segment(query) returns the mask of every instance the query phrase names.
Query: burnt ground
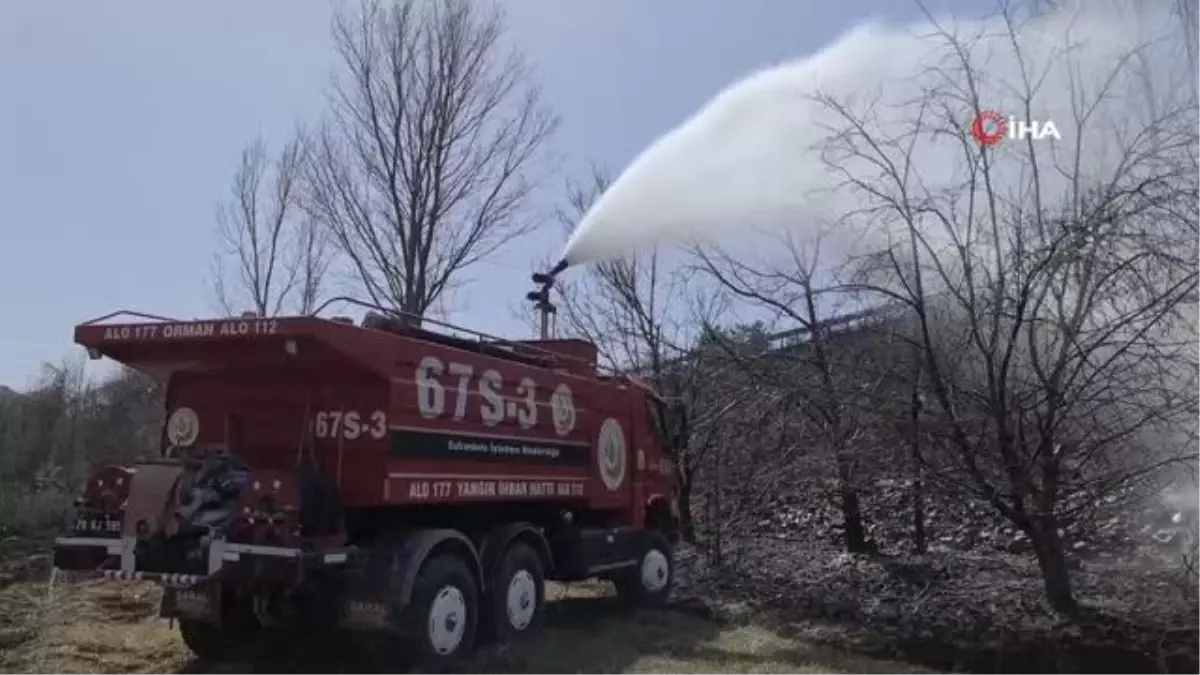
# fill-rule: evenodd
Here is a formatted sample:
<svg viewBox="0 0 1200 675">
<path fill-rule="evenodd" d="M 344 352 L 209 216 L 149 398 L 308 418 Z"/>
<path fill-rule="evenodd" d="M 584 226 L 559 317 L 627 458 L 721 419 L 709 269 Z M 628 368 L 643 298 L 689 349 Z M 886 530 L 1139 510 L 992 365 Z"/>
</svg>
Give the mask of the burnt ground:
<svg viewBox="0 0 1200 675">
<path fill-rule="evenodd" d="M 1188 587 L 1186 573 L 1164 559 L 1109 558 L 1079 563 L 1073 577 L 1082 612 L 1070 620 L 1052 612 L 1044 602 L 1040 575 L 1030 557 L 998 553 L 983 555 L 946 552 L 921 556 L 852 556 L 808 544 L 759 540 L 740 553 L 726 554 L 722 573 L 694 559 L 690 565 L 696 578 L 690 586 L 718 608 L 734 601 L 746 603 L 781 627 L 809 626 L 806 639 L 820 641 L 820 627 L 836 626 L 831 640 L 855 650 L 949 672 L 1113 672 L 1197 672 L 1198 634 L 1194 571 Z"/>
<path fill-rule="evenodd" d="M 627 614 L 616 606 L 607 587 L 601 584 L 549 585 L 547 626 L 538 640 L 501 649 L 485 649 L 462 670 L 476 672 L 1197 672 L 1196 605 L 1181 595 L 1178 574 L 1170 569 L 1122 562 L 1088 563 L 1074 575 L 1086 611 L 1078 620 L 1063 620 L 1044 607 L 1037 570 L 1023 557 L 1002 554 L 981 556 L 948 553 L 910 558 L 851 556 L 796 543 L 758 542 L 740 554 L 726 555 L 726 571 L 718 573 L 689 551 L 681 552 L 680 585 L 671 609 Z M 192 659 L 173 628 L 156 616 L 159 592 L 153 585 L 92 582 L 49 586 L 45 556 L 23 552 L 0 569 L 0 672 L 360 672 L 370 664 L 348 654 L 323 659 L 294 651 L 257 664 L 201 664 Z"/>
<path fill-rule="evenodd" d="M 800 631 L 774 625 L 768 618 L 733 611 L 723 618 L 687 602 L 669 610 L 628 613 L 618 608 L 607 587 L 597 584 L 549 585 L 546 626 L 538 639 L 505 648 L 488 648 L 462 667 L 463 672 L 529 673 L 534 672 L 868 673 L 929 672 L 905 663 L 859 654 L 836 645 L 836 640 L 809 640 Z M 0 572 L 0 672 L 168 672 L 191 673 L 240 672 L 362 672 L 371 665 L 346 652 L 332 658 L 292 651 L 258 663 L 203 664 L 192 658 L 174 629 L 156 616 L 160 591 L 153 585 L 94 582 L 49 586 L 44 557 L 33 557 Z"/>
</svg>

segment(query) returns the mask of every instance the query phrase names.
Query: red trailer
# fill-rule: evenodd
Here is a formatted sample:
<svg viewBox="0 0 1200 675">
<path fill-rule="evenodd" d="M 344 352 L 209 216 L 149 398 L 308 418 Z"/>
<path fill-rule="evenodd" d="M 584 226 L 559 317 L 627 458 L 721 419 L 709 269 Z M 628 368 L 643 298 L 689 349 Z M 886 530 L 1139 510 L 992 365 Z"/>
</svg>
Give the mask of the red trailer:
<svg viewBox="0 0 1200 675">
<path fill-rule="evenodd" d="M 544 580 L 611 579 L 622 597 L 636 603 L 662 603 L 671 589 L 676 518 L 671 459 L 687 438 L 683 411 L 634 378 L 600 374 L 594 344 L 577 340 L 508 341 L 456 328 L 458 335 L 428 329 L 434 323 L 375 309 L 358 325 L 345 318 L 247 316 L 189 322 L 120 312 L 75 327 L 75 340 L 94 358 L 108 357 L 166 382 L 166 415 L 159 458 L 129 467 L 104 466 L 88 480 L 70 530 L 56 540 L 55 566 L 71 572 L 156 580 L 167 586 L 162 614 L 178 621 L 187 644 L 201 657 L 221 657 L 298 616 L 310 623 L 404 637 L 420 655 L 438 662 L 470 650 L 477 634 L 506 639 L 535 631 L 542 613 Z"/>
</svg>

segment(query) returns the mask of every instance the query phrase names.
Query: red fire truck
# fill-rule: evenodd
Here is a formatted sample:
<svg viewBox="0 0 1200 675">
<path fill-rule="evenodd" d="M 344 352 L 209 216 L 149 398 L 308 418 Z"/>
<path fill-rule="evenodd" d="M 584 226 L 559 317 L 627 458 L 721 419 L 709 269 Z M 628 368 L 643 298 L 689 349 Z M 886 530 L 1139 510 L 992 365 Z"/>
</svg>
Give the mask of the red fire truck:
<svg viewBox="0 0 1200 675">
<path fill-rule="evenodd" d="M 510 341 L 370 307 L 360 324 L 345 318 L 247 316 L 188 322 L 123 312 L 77 325 L 74 338 L 94 358 L 106 357 L 160 379 L 167 385 L 160 457 L 131 466 L 103 466 L 88 479 L 69 530 L 55 541 L 54 566 L 72 574 L 155 580 L 166 586 L 161 615 L 176 620 L 189 647 L 203 658 L 223 658 L 295 621 L 402 638 L 418 657 L 437 663 L 467 653 L 479 637 L 507 640 L 533 632 L 543 615 L 544 580 L 608 579 L 631 604 L 663 603 L 674 577 L 672 548 L 677 524 L 671 459 L 686 443 L 685 412 L 633 377 L 600 374 L 595 345 L 579 340 Z"/>
</svg>

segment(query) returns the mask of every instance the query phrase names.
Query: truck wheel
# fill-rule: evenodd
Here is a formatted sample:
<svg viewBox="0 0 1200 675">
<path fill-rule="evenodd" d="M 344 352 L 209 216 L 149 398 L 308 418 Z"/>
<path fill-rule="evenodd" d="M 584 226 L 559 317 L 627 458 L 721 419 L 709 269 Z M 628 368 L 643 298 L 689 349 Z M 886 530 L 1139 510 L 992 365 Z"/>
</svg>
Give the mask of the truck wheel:
<svg viewBox="0 0 1200 675">
<path fill-rule="evenodd" d="M 466 564 L 458 556 L 443 553 L 428 560 L 422 565 L 414 584 L 409 613 L 409 629 L 414 632 L 419 653 L 425 665 L 435 667 L 450 662 L 469 651 L 473 647 L 480 605 L 477 585 Z"/>
<path fill-rule="evenodd" d="M 674 564 L 672 548 L 668 540 L 661 532 L 649 531 L 643 535 L 637 563 L 613 578 L 618 595 L 625 604 L 635 607 L 654 607 L 664 605 L 669 595 L 674 581 Z"/>
<path fill-rule="evenodd" d="M 489 598 L 491 624 L 489 637 L 501 642 L 513 641 L 536 632 L 541 622 L 544 606 L 544 579 L 545 575 L 541 561 L 535 550 L 526 544 L 516 543 L 507 550 L 493 578 Z"/>
<path fill-rule="evenodd" d="M 202 662 L 217 662 L 237 656 L 237 645 L 233 644 L 224 633 L 219 626 L 207 622 L 187 619 L 178 619 L 179 629 L 184 643 L 195 656 Z"/>
</svg>

